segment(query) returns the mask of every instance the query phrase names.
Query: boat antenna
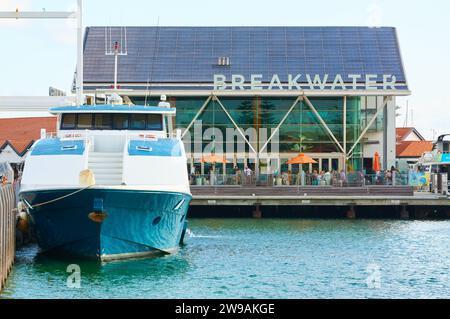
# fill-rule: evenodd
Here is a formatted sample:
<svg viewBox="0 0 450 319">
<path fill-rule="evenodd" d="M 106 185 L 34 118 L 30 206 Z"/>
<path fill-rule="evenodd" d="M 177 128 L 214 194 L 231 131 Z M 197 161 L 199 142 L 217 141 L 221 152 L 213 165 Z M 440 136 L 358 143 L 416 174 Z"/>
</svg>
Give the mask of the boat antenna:
<svg viewBox="0 0 450 319">
<path fill-rule="evenodd" d="M 112 34 L 112 27 L 109 27 L 109 39 L 108 38 L 108 28 L 105 26 L 105 56 L 114 56 L 114 64 L 113 91 L 117 92 L 120 86 L 118 84 L 118 62 L 119 56 L 128 56 L 127 38 L 126 27 L 120 27 L 119 32 L 120 30 L 120 39 L 115 38 L 113 41 Z"/>
<path fill-rule="evenodd" d="M 151 84 L 150 84 L 152 80 L 154 67 L 156 58 L 157 58 L 157 50 L 159 50 L 159 34 L 160 28 L 159 26 L 160 22 L 160 18 L 158 15 L 156 29 L 155 42 L 152 60 L 151 62 L 151 66 L 149 72 L 148 79 L 147 77 L 146 93 L 145 97 L 144 106 L 147 106 L 147 100 L 149 96 L 151 93 Z"/>
</svg>

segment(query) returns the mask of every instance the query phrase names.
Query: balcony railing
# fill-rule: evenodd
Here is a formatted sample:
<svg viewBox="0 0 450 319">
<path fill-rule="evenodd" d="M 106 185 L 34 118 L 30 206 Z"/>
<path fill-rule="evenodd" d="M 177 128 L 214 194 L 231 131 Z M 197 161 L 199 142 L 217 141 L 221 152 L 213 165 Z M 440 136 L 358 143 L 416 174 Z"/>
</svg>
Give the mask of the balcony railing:
<svg viewBox="0 0 450 319">
<path fill-rule="evenodd" d="M 301 174 L 290 174 L 288 173 L 275 175 L 273 174 L 261 174 L 257 177 L 255 174 L 247 175 L 243 173 L 229 174 L 221 174 L 213 173 L 205 175 L 193 174 L 190 177 L 190 184 L 194 186 L 261 186 L 272 187 L 295 186 L 315 186 L 319 187 L 323 186 L 344 187 L 356 187 L 373 186 L 377 185 L 382 186 L 405 186 L 409 185 L 408 174 L 392 173 L 394 174 L 365 174 L 358 172 L 343 174 L 337 173 L 333 174 L 329 173 L 325 174 L 311 174 L 307 173 Z"/>
</svg>

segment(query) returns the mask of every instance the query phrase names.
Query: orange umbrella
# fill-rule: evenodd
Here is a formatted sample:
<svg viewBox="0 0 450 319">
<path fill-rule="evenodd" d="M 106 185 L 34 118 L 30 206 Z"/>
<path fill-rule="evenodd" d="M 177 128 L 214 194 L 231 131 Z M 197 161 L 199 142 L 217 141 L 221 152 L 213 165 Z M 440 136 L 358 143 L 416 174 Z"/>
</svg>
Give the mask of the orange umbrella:
<svg viewBox="0 0 450 319">
<path fill-rule="evenodd" d="M 213 154 L 211 155 L 210 155 L 202 157 L 201 162 L 204 163 L 210 163 L 214 164 L 219 163 L 228 163 L 224 156 L 220 156 Z"/>
<path fill-rule="evenodd" d="M 373 167 L 372 167 L 375 172 L 380 171 L 381 169 L 380 157 L 378 152 L 375 152 L 373 160 Z"/>
<path fill-rule="evenodd" d="M 318 162 L 313 159 L 307 156 L 303 153 L 300 153 L 299 155 L 287 161 L 287 164 L 315 164 Z"/>
</svg>

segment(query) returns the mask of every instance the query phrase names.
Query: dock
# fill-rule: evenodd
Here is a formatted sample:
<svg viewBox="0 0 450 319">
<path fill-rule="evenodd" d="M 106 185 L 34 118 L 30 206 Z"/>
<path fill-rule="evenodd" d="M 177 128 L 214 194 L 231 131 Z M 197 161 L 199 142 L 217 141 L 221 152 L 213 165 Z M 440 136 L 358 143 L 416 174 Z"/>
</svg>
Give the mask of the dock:
<svg viewBox="0 0 450 319">
<path fill-rule="evenodd" d="M 3 289 L 5 282 L 14 262 L 15 254 L 15 239 L 16 217 L 14 212 L 15 204 L 15 194 L 13 184 L 0 185 L 0 291 Z"/>
<path fill-rule="evenodd" d="M 338 217 L 355 218 L 359 217 L 380 218 L 399 218 L 403 219 L 416 218 L 450 218 L 450 201 L 447 196 L 425 192 L 416 192 L 412 186 L 367 186 L 361 187 L 303 186 L 287 186 L 283 187 L 259 186 L 248 187 L 244 186 L 191 186 L 192 198 L 190 216 L 224 217 L 228 216 L 255 217 Z"/>
</svg>

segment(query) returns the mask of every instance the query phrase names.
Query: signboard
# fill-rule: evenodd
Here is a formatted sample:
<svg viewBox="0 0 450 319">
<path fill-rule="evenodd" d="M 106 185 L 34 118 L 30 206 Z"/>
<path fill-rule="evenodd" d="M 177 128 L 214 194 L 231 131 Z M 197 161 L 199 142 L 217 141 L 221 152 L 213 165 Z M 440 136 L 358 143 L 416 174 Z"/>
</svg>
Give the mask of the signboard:
<svg viewBox="0 0 450 319">
<path fill-rule="evenodd" d="M 273 74 L 271 78 L 266 78 L 261 74 L 251 74 L 249 79 L 239 74 L 232 74 L 231 78 L 221 74 L 214 74 L 214 90 L 309 90 L 355 90 L 359 89 L 372 90 L 396 90 L 396 76 L 388 74 L 381 75 L 373 74 L 362 75 L 360 74 L 350 74 L 346 75 L 347 82 L 344 82 L 344 77 L 338 73 L 334 78 L 326 74 L 322 75 L 316 74 L 312 75 L 308 74 L 287 74 L 287 83 L 282 83 L 278 74 Z"/>
<path fill-rule="evenodd" d="M 446 154 L 441 154 L 439 161 L 439 162 L 446 163 L 450 162 L 450 153 L 444 153 Z"/>
<path fill-rule="evenodd" d="M 421 172 L 410 172 L 409 175 L 409 184 L 410 186 L 419 187 L 425 187 L 429 185 L 430 178 L 430 174 L 429 173 Z"/>
</svg>

